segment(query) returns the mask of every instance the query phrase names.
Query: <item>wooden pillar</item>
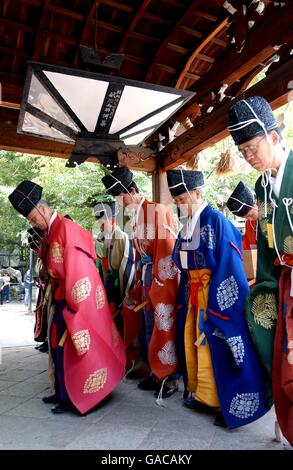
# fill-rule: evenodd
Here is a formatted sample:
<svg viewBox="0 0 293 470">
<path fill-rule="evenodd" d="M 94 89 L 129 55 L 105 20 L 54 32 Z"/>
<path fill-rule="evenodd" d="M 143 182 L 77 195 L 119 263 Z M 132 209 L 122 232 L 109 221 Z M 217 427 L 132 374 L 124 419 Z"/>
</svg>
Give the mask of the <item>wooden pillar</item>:
<svg viewBox="0 0 293 470">
<path fill-rule="evenodd" d="M 160 202 L 160 187 L 159 178 L 159 174 L 158 172 L 154 172 L 152 175 L 152 197 L 153 201 L 158 202 Z"/>
<path fill-rule="evenodd" d="M 153 199 L 155 202 L 159 202 L 166 205 L 172 204 L 173 200 L 168 187 L 167 178 L 167 173 L 162 171 L 158 172 L 153 173 L 152 179 L 153 189 Z"/>
</svg>

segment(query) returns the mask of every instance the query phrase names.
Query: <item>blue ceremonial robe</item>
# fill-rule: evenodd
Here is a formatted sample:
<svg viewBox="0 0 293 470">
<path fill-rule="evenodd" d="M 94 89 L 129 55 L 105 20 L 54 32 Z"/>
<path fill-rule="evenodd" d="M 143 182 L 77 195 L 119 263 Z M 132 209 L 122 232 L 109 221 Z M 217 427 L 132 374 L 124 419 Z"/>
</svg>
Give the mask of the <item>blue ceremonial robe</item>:
<svg viewBox="0 0 293 470">
<path fill-rule="evenodd" d="M 174 248 L 173 258 L 181 273 L 181 277 L 178 301 L 178 316 L 177 321 L 178 347 L 181 369 L 186 383 L 185 344 L 184 331 L 187 312 L 191 304 L 196 305 L 193 301 L 194 289 L 190 288 L 190 273 L 195 272 L 200 276 L 201 272 L 209 270 L 210 276 L 206 311 L 199 310 L 195 313 L 199 316 L 199 334 L 208 341 L 217 394 L 226 423 L 229 428 L 235 428 L 249 423 L 263 416 L 269 409 L 265 402 L 265 388 L 264 373 L 249 333 L 244 312 L 246 299 L 249 289 L 243 269 L 241 253 L 242 247 L 241 235 L 235 227 L 220 213 L 207 205 L 198 216 L 197 222 L 192 229 L 192 237 L 188 239 L 187 228 L 187 222 L 180 232 Z M 199 338 L 198 348 L 205 344 L 203 340 Z"/>
</svg>

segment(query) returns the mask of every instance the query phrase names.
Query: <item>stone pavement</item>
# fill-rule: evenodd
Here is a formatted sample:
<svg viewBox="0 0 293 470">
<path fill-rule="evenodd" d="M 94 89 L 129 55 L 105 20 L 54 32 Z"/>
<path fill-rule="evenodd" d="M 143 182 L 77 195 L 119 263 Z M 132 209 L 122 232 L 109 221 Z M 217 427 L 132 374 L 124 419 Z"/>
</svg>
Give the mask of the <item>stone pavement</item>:
<svg viewBox="0 0 293 470">
<path fill-rule="evenodd" d="M 219 449 L 234 450 L 238 449 L 279 450 L 283 449 L 283 444 L 274 441 L 274 426 L 275 416 L 273 410 L 256 422 L 239 429 L 231 431 L 213 426 L 214 417 L 189 410 L 183 407 L 181 401 L 182 393 L 176 393 L 166 401 L 166 408 L 158 407 L 151 392 L 142 391 L 137 388 L 137 382 L 126 380 L 120 384 L 107 400 L 95 410 L 83 417 L 70 413 L 54 416 L 50 411 L 50 405 L 43 404 L 41 397 L 50 392 L 46 369 L 48 355 L 34 350 L 33 331 L 34 316 L 27 314 L 24 305 L 10 303 L 0 306 L 0 343 L 2 347 L 2 361 L 0 368 L 0 449 L 41 449 L 50 450 L 57 449 L 132 450 L 136 449 L 149 450 L 205 450 Z"/>
</svg>

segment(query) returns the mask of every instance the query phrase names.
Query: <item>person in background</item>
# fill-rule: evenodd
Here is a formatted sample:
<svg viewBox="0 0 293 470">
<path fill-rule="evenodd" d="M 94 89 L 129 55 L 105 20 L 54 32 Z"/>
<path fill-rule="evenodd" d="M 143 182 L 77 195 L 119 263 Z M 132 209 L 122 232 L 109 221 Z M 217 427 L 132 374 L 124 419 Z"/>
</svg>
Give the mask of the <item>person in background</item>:
<svg viewBox="0 0 293 470">
<path fill-rule="evenodd" d="M 253 96 L 236 102 L 230 109 L 228 115 L 228 129 L 243 158 L 255 169 L 262 173 L 256 183 L 255 188 L 259 211 L 259 221 L 257 249 L 258 253 L 256 284 L 248 296 L 246 312 L 250 330 L 266 371 L 268 383 L 272 385 L 276 414 L 282 432 L 291 445 L 293 445 L 293 242 L 293 151 L 286 147 L 275 117 L 268 102 L 260 96 Z"/>
<path fill-rule="evenodd" d="M 4 281 L 2 273 L 0 273 L 0 304 L 3 305 L 3 293 Z"/>
<path fill-rule="evenodd" d="M 74 222 L 61 216 L 49 206 L 42 196 L 42 187 L 31 181 L 25 180 L 9 195 L 9 199 L 14 208 L 27 219 L 32 227 L 43 231 L 38 255 L 50 277 L 51 294 L 51 320 L 48 331 L 50 350 L 54 364 L 55 380 L 55 394 L 42 399 L 46 403 L 56 403 L 51 412 L 55 414 L 63 413 L 73 405 L 82 415 L 94 407 L 110 393 L 120 381 L 124 374 L 125 366 L 125 350 L 122 340 L 112 319 L 104 289 L 95 265 L 96 258 L 93 238 L 91 234 Z"/>
<path fill-rule="evenodd" d="M 96 250 L 100 254 L 103 284 L 104 283 L 111 312 L 119 331 L 123 335 L 123 319 L 121 313 L 121 308 L 124 298 L 133 287 L 134 283 L 134 275 L 135 271 L 134 267 L 135 255 L 132 241 L 125 232 L 124 233 L 116 222 L 116 218 L 118 214 L 118 206 L 116 202 L 96 202 L 93 208 L 94 214 L 101 231 L 99 239 L 96 242 Z M 98 242 L 102 249 L 97 249 Z"/>
<path fill-rule="evenodd" d="M 31 291 L 32 293 L 31 286 L 34 284 L 33 273 L 31 273 L 30 269 L 28 269 L 25 274 L 23 279 L 25 291 L 25 294 L 24 303 L 26 306 L 31 305 L 31 300 L 32 302 L 31 295 Z"/>
<path fill-rule="evenodd" d="M 178 333 L 178 348 L 181 358 L 180 363 L 186 389 L 184 405 L 198 411 L 213 410 L 216 415 L 214 424 L 232 429 L 252 422 L 264 415 L 269 409 L 265 403 L 265 384 L 263 371 L 249 333 L 245 318 L 245 302 L 248 291 L 248 284 L 243 270 L 241 252 L 241 234 L 225 216 L 208 205 L 203 196 L 204 178 L 201 172 L 179 169 L 167 171 L 167 176 L 169 188 L 176 204 L 185 217 L 185 223 L 178 236 L 173 253 L 173 259 L 181 273 L 178 301 L 177 329 Z"/>
<path fill-rule="evenodd" d="M 2 288 L 3 302 L 7 302 L 8 303 L 10 299 L 10 279 L 9 275 L 5 272 L 3 276 L 3 278 L 4 284 Z"/>
<path fill-rule="evenodd" d="M 244 235 L 242 239 L 242 244 L 243 250 L 248 250 L 252 248 L 256 248 L 257 242 L 258 213 L 257 202 L 251 190 L 241 180 L 231 194 L 228 199 L 226 204 L 228 209 L 235 215 L 242 218 L 246 219 Z"/>
</svg>

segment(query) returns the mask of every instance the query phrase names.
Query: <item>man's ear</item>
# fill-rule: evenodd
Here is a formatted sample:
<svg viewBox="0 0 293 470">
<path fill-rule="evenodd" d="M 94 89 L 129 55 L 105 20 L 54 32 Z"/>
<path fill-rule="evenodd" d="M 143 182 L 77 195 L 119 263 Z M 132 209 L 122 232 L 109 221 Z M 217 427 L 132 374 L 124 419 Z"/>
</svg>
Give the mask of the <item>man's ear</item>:
<svg viewBox="0 0 293 470">
<path fill-rule="evenodd" d="M 200 189 L 196 189 L 195 193 L 196 192 L 197 199 L 201 199 L 202 195 L 202 193 Z"/>
<path fill-rule="evenodd" d="M 275 145 L 279 143 L 280 143 L 280 138 L 278 132 L 277 132 L 274 130 L 269 133 L 271 137 L 273 144 Z"/>
</svg>

